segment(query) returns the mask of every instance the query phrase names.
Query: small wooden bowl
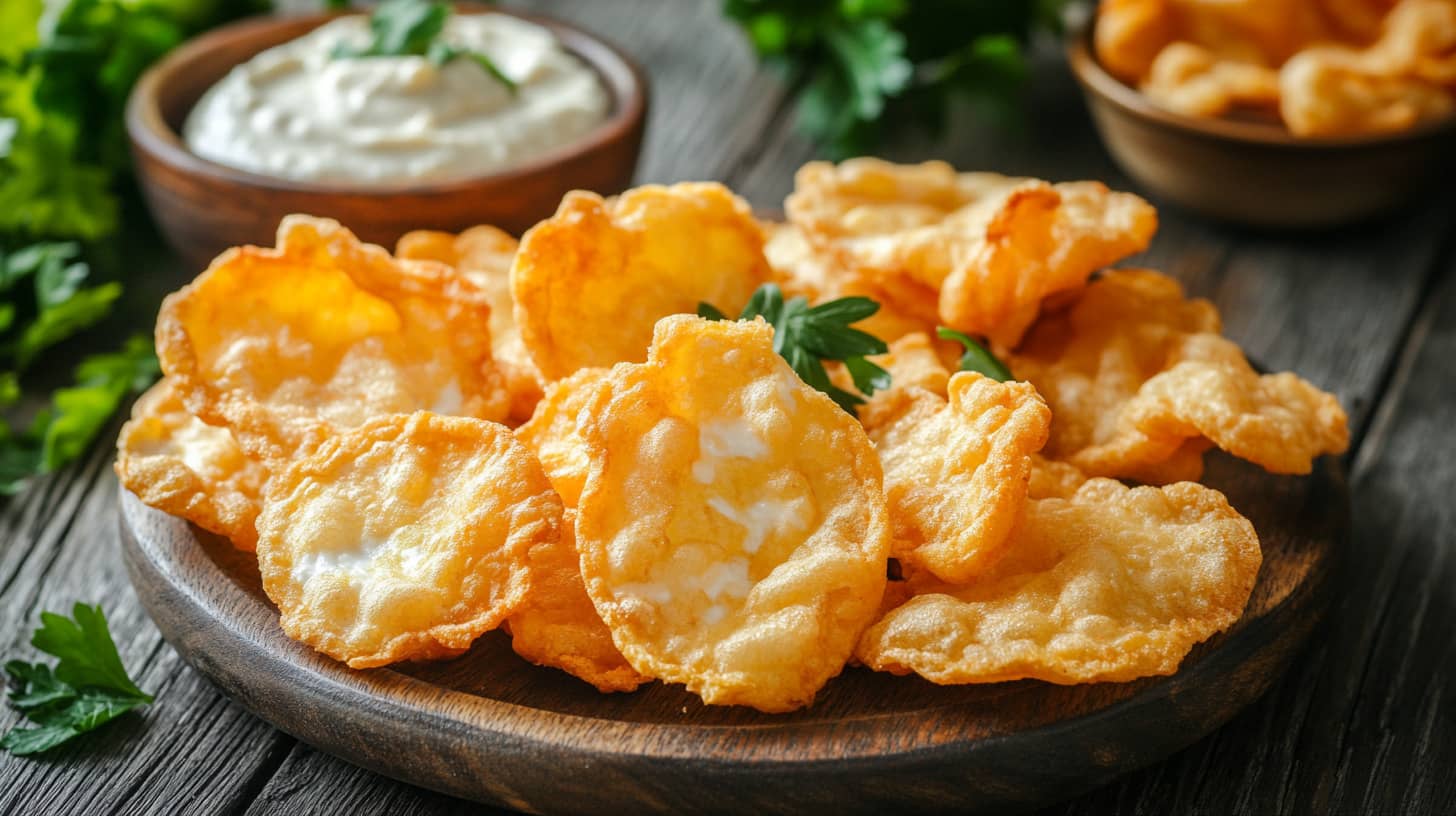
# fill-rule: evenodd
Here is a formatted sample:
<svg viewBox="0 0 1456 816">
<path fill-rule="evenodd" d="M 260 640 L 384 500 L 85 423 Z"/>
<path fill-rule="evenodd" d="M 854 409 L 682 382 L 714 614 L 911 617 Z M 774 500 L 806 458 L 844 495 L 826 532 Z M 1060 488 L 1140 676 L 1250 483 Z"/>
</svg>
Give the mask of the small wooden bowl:
<svg viewBox="0 0 1456 816">
<path fill-rule="evenodd" d="M 1399 134 L 1327 138 L 1298 138 L 1278 123 L 1190 117 L 1161 109 L 1103 69 L 1093 55 L 1090 18 L 1068 31 L 1067 60 L 1080 85 L 1105 146 L 1125 172 L 1156 195 L 1212 218 L 1261 227 L 1286 228 L 1326 227 L 1370 217 L 1407 202 L 1440 179 L 1456 158 L 1456 117 L 1429 123 Z"/>
<path fill-rule="evenodd" d="M 613 102 L 608 119 L 583 139 L 502 172 L 454 181 L 410 186 L 359 185 L 353 187 L 284 180 L 235 169 L 196 156 L 179 137 L 185 118 L 202 94 L 234 67 L 266 49 L 301 36 L 338 15 L 256 18 L 217 28 L 183 45 L 141 76 L 129 100 L 125 119 L 140 185 L 153 214 L 169 241 L 189 262 L 202 266 L 227 247 L 248 244 L 271 246 L 279 219 L 292 212 L 334 217 L 365 240 L 390 247 L 405 231 L 426 228 L 456 231 L 485 222 L 518 234 L 554 212 L 563 194 L 576 188 L 615 194 L 630 185 L 642 143 L 648 87 L 641 69 L 617 48 L 577 28 L 547 18 L 472 4 L 460 6 L 461 13 L 491 11 L 519 17 L 549 28 L 570 51 L 598 73 Z"/>
</svg>

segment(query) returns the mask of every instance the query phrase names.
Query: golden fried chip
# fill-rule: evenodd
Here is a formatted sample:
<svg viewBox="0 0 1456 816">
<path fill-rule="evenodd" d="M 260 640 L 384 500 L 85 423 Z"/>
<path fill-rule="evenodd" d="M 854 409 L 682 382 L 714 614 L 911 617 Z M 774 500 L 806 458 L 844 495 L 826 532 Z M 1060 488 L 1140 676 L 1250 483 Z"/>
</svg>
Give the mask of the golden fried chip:
<svg viewBox="0 0 1456 816">
<path fill-rule="evenodd" d="M 264 589 L 280 610 L 280 622 L 287 635 L 357 669 L 400 661 L 448 657 L 464 652 L 479 635 L 495 627 L 525 599 L 530 583 L 528 558 L 561 535 L 562 505 L 533 456 L 501 425 L 476 419 L 420 413 L 382 417 L 328 439 L 316 452 L 292 461 L 270 481 L 258 522 L 258 561 Z"/>
<path fill-rule="evenodd" d="M 904 279 L 883 287 L 876 279 L 874 271 L 859 268 L 848 254 L 829 245 L 816 245 L 808 239 L 803 230 L 792 224 L 764 225 L 768 237 L 764 249 L 774 277 L 787 297 L 801 296 L 814 304 L 843 297 L 858 296 L 868 297 L 880 304 L 880 309 L 873 315 L 857 323 L 855 327 L 889 343 L 908 334 L 932 332 L 939 321 L 936 291 L 916 281 Z"/>
<path fill-rule="evenodd" d="M 959 372 L 949 380 L 948 401 L 920 388 L 899 392 L 898 399 L 908 404 L 893 421 L 873 428 L 871 434 L 884 471 L 884 485 L 893 531 L 892 553 L 901 563 L 926 569 L 944 581 L 963 583 L 986 571 L 1004 552 L 1010 532 L 1025 504 L 1033 454 L 1046 443 L 1051 415 L 1046 405 L 1029 383 L 998 382 L 975 372 Z"/>
<path fill-rule="evenodd" d="M 1097 181 L 1058 184 L 979 173 L 958 174 L 941 161 L 903 167 L 876 159 L 861 158 L 834 165 L 815 161 L 801 168 L 785 207 L 792 221 L 803 229 L 811 242 L 824 244 L 846 254 L 859 269 L 870 270 L 883 291 L 897 291 L 911 282 L 938 292 L 937 316 L 952 327 L 1014 345 L 1036 314 L 1043 298 L 1080 287 L 1095 270 L 1146 248 L 1157 225 L 1153 207 L 1133 194 L 1111 192 Z"/>
<path fill-rule="evenodd" d="M 1070 498 L 1089 478 L 1086 474 L 1070 463 L 1049 460 L 1038 454 L 1032 454 L 1031 459 L 1031 469 L 1027 492 L 1028 499 L 1059 498 Z"/>
<path fill-rule="evenodd" d="M 560 495 L 566 507 L 575 508 L 591 467 L 590 453 L 580 430 L 581 424 L 602 409 L 602 404 L 609 395 L 603 386 L 608 369 L 588 368 L 577 372 L 548 386 L 545 395 L 530 420 L 516 430 L 516 437 L 536 454 L 553 487 Z"/>
<path fill-rule="evenodd" d="M 1380 74 L 1365 70 L 1351 52 L 1333 48 L 1313 48 L 1299 54 L 1284 65 L 1280 71 L 1281 115 L 1292 133 L 1303 137 L 1335 136 L 1397 132 L 1409 129 L 1420 123 L 1446 117 L 1456 111 L 1456 99 L 1449 90 L 1416 76 Z"/>
<path fill-rule="evenodd" d="M 860 642 L 856 656 L 873 669 L 900 674 L 913 672 L 939 684 L 986 683 L 1033 678 L 1061 684 L 1129 681 L 1143 676 L 1172 674 L 1192 646 L 1237 622 L 1254 586 L 1261 560 L 1259 541 L 1251 524 L 1230 507 L 1222 493 L 1193 483 L 1131 489 L 1110 479 L 1092 479 L 1068 499 L 1030 500 L 1007 556 L 991 572 L 967 587 L 927 587 L 870 628 Z"/>
<path fill-rule="evenodd" d="M 1104 274 L 1067 310 L 1044 316 L 1007 361 L 1015 375 L 1035 385 L 1052 409 L 1053 421 L 1046 456 L 1071 463 L 1090 475 L 1126 478 L 1158 484 L 1199 478 L 1202 453 L 1213 444 L 1276 472 L 1308 472 L 1315 455 L 1343 452 L 1348 443 L 1347 419 L 1335 399 L 1290 374 L 1259 376 L 1250 366 L 1238 346 L 1218 335 L 1219 319 L 1212 305 L 1200 299 L 1186 300 L 1176 280 L 1147 270 L 1121 270 Z"/>
<path fill-rule="evenodd" d="M 1225 58 L 1203 47 L 1185 42 L 1175 42 L 1163 49 L 1154 61 L 1147 77 L 1140 86 L 1141 92 L 1152 101 L 1170 110 L 1191 116 L 1214 117 L 1223 115 L 1237 108 L 1272 109 L 1278 106 L 1280 98 L 1279 73 L 1264 65 Z"/>
<path fill-rule="evenodd" d="M 1136 84 L 1149 72 L 1156 57 L 1178 34 L 1175 18 L 1168 0 L 1103 0 L 1098 9 L 1094 32 L 1094 50 L 1100 64 L 1110 73 L 1129 84 Z"/>
<path fill-rule="evenodd" d="M 567 193 L 555 215 L 532 228 L 524 237 L 511 272 L 516 321 L 527 349 L 546 381 L 558 380 L 581 368 L 643 361 L 657 319 L 670 314 L 694 313 L 701 301 L 735 315 L 770 274 L 763 252 L 763 236 L 747 204 L 717 183 L 684 183 L 666 187 L 651 185 L 633 189 L 612 200 L 582 191 Z"/>
<path fill-rule="evenodd" d="M 805 385 L 773 350 L 773 329 L 762 321 L 728 323 L 675 315 L 659 322 L 646 365 L 617 365 L 610 374 L 611 401 L 584 428 L 594 466 L 578 503 L 577 536 L 586 588 L 629 664 L 644 674 L 687 686 L 707 703 L 748 705 L 764 711 L 786 711 L 808 704 L 821 686 L 842 669 L 860 633 L 874 617 L 886 582 L 889 531 L 879 463 L 862 427 L 824 394 Z"/>
<path fill-rule="evenodd" d="M 875 392 L 856 412 L 867 429 L 886 423 L 895 417 L 906 403 L 897 396 L 907 390 L 927 391 L 944 399 L 951 373 L 942 360 L 941 351 L 934 342 L 923 332 L 907 334 L 888 344 L 887 353 L 867 358 L 885 370 L 891 376 L 891 388 Z M 834 386 L 851 393 L 856 393 L 853 378 L 843 364 L 836 362 L 826 363 L 826 370 Z"/>
<path fill-rule="evenodd" d="M 1316 456 L 1343 453 L 1349 445 L 1348 417 L 1335 397 L 1288 372 L 1261 376 L 1246 364 L 1211 364 L 1195 361 L 1180 363 L 1147 381 L 1125 410 L 1129 423 L 1147 436 L 1184 439 L 1204 437 L 1223 450 L 1277 473 L 1308 474 Z"/>
<path fill-rule="evenodd" d="M 1071 182 L 1054 185 L 1057 204 L 1048 208 L 1043 187 L 1023 188 L 1012 195 L 986 228 L 983 236 L 970 250 L 970 255 L 945 281 L 940 292 L 940 317 L 948 324 L 964 332 L 985 336 L 1005 346 L 1015 346 L 1036 316 L 1042 301 L 1052 295 L 1080 288 L 1095 271 L 1146 249 L 1157 227 L 1156 211 L 1144 200 L 1130 193 L 1113 192 L 1100 182 Z"/>
<path fill-rule="evenodd" d="M 484 293 L 490 308 L 489 330 L 493 357 L 502 374 L 511 397 L 510 418 L 515 422 L 522 422 L 529 418 L 542 395 L 540 378 L 516 328 L 510 286 L 510 270 L 518 245 L 516 239 L 496 227 L 482 225 L 465 230 L 459 234 L 422 230 L 408 233 L 400 238 L 396 252 L 398 258 L 434 260 L 446 263 L 456 268 Z"/>
<path fill-rule="evenodd" d="M 611 634 L 599 616 L 583 585 L 575 539 L 575 511 L 567 510 L 563 518 L 561 537 L 542 543 L 532 550 L 529 566 L 533 582 L 521 605 L 507 620 L 514 651 L 532 663 L 559 668 L 607 693 L 631 691 L 651 679 L 632 669 L 614 645 Z"/>
<path fill-rule="evenodd" d="M 190 414 L 182 403 L 172 379 L 162 379 L 141 396 L 133 406 L 132 415 L 120 432 L 115 468 L 123 486 L 148 505 L 183 518 L 207 530 L 228 538 L 238 549 L 254 551 L 257 537 L 254 524 L 267 474 L 261 464 L 244 454 L 226 428 L 207 425 Z"/>
<path fill-rule="evenodd" d="M 377 415 L 427 409 L 442 413 L 503 420 L 508 408 L 508 396 L 490 355 L 489 306 L 483 294 L 451 268 L 428 261 L 397 261 L 378 246 L 363 244 L 335 221 L 290 215 L 280 224 L 277 249 L 245 247 L 224 252 L 197 280 L 165 299 L 156 329 L 157 348 L 164 372 L 174 379 L 186 406 L 207 423 L 229 426 L 245 452 L 265 458 L 282 458 L 313 447 L 336 431 L 359 426 Z"/>
</svg>

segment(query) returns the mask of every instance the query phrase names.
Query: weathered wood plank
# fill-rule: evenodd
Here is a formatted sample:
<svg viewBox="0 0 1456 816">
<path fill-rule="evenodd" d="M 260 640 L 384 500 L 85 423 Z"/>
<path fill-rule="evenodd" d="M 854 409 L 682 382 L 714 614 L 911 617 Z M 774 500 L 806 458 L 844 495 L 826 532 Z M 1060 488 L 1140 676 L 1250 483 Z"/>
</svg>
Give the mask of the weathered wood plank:
<svg viewBox="0 0 1456 816">
<path fill-rule="evenodd" d="M 387 813 L 393 816 L 412 816 L 428 814 L 506 814 L 500 811 L 389 779 L 299 743 L 293 747 L 277 771 L 247 810 L 248 816 L 333 816 L 351 816 L 362 813 Z"/>
<path fill-rule="evenodd" d="M 0 813 L 160 812 L 184 805 L 199 812 L 219 812 L 251 798 L 253 772 L 270 764 L 272 754 L 291 740 L 260 723 L 187 668 L 162 640 L 134 597 L 117 554 L 115 480 L 111 472 L 111 440 L 119 423 L 114 423 L 88 457 L 10 507 L 0 508 L 0 528 L 20 533 L 6 539 L 5 558 L 16 563 L 0 606 L 0 649 L 5 655 L 35 659 L 27 641 L 41 610 L 67 611 L 76 600 L 102 603 L 122 658 L 142 687 L 157 695 L 157 702 L 41 759 L 21 759 L 0 752 Z M 0 715 L 0 728 L 8 728 L 20 718 L 8 707 Z"/>
</svg>

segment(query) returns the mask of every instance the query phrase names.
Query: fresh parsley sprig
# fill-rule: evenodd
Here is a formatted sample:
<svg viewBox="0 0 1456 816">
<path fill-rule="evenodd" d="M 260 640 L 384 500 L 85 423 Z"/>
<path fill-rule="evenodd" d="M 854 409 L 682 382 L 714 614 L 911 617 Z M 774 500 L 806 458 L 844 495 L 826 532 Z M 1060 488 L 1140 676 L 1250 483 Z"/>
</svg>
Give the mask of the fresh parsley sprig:
<svg viewBox="0 0 1456 816">
<path fill-rule="evenodd" d="M 748 320 L 761 315 L 774 329 L 774 348 L 806 384 L 825 393 L 847 411 L 854 413 L 855 406 L 865 403 L 864 397 L 839 388 L 832 383 L 823 364 L 827 360 L 843 361 L 857 389 L 866 397 L 889 387 L 891 379 L 887 371 L 865 358 L 888 351 L 883 341 L 863 331 L 851 328 L 851 324 L 872 316 L 879 310 L 879 304 L 866 297 L 845 297 L 810 307 L 804 297 L 784 298 L 780 288 L 771 282 L 758 288 L 737 319 Z M 699 303 L 698 315 L 707 319 L 726 320 L 727 316 L 709 303 Z"/>
<path fill-rule="evenodd" d="M 154 698 L 136 686 L 124 669 L 101 607 L 76 603 L 69 618 L 48 611 L 41 614 L 42 626 L 33 633 L 32 646 L 59 659 L 54 667 L 12 659 L 4 667 L 10 679 L 9 703 L 36 725 L 28 728 L 16 726 L 0 738 L 0 747 L 16 755 L 36 754 L 60 745 L 127 712 L 152 702 Z"/>
<path fill-rule="evenodd" d="M 959 371 L 976 371 L 989 378 L 1004 382 L 1014 380 L 1013 375 L 1007 366 L 976 340 L 961 332 L 942 326 L 937 328 L 937 333 L 940 339 L 958 341 L 964 348 L 964 352 L 959 362 Z"/>
<path fill-rule="evenodd" d="M 33 244 L 9 253 L 0 252 L 0 495 L 14 495 L 34 475 L 52 472 L 81 454 L 128 394 L 142 391 L 160 372 L 150 341 L 142 336 L 132 337 L 119 352 L 88 356 L 77 367 L 73 384 L 52 393 L 49 406 L 36 412 L 22 430 L 13 429 L 7 418 L 22 400 L 22 376 L 33 367 L 42 352 L 100 321 L 111 309 L 122 290 L 117 282 L 89 286 L 90 266 L 78 260 L 79 248 L 74 242 Z"/>
<path fill-rule="evenodd" d="M 460 57 L 472 60 L 515 95 L 519 87 L 486 55 L 477 51 L 457 48 L 439 39 L 452 10 L 448 3 L 425 0 L 386 0 L 375 9 L 369 18 L 370 40 L 363 48 L 340 42 L 331 54 L 335 58 L 360 58 L 394 56 L 422 56 L 438 67 Z"/>
<path fill-rule="evenodd" d="M 1028 74 L 1024 52 L 1035 30 L 1056 29 L 1065 0 L 731 0 L 724 0 L 724 15 L 740 24 L 765 64 L 781 68 L 801 88 L 798 108 L 799 126 L 834 159 L 873 151 L 890 127 L 911 120 L 938 130 L 943 128 L 951 100 L 964 97 L 994 118 L 1014 122 L 1016 94 Z"/>
</svg>

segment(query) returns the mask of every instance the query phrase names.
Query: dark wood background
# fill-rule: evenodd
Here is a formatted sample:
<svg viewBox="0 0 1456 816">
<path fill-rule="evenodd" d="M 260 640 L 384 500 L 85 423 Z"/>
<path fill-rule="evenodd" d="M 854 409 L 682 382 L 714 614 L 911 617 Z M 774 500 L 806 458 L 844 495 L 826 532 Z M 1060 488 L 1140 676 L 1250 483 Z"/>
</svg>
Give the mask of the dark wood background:
<svg viewBox="0 0 1456 816">
<path fill-rule="evenodd" d="M 1212 736 L 1166 760 L 1047 814 L 1456 813 L 1456 571 L 1456 206 L 1456 196 L 1442 193 L 1380 222 L 1313 234 L 1268 234 L 1215 225 L 1161 206 L 1162 228 L 1143 263 L 1169 272 L 1222 309 L 1228 334 L 1270 368 L 1294 370 L 1340 396 L 1352 417 L 1353 544 L 1339 576 L 1332 614 L 1290 671 L 1267 696 Z M 111 446 L 118 419 L 84 460 L 0 505 L 0 654 L 33 658 L 27 639 L 41 609 L 67 609 L 76 599 L 105 605 L 124 661 L 157 703 L 39 760 L 0 756 L 0 813 L 428 814 L 481 811 L 469 804 L 380 777 L 312 749 L 256 720 L 180 662 L 138 605 L 119 562 Z M 716 0 L 551 0 L 515 4 L 579 22 L 616 40 L 641 59 L 654 81 L 650 126 L 638 180 L 721 179 L 758 206 L 776 207 L 791 186 L 792 171 L 815 152 L 794 130 L 790 83 L 759 69 L 735 30 L 720 21 Z M 1095 178 L 1130 188 L 1100 146 L 1065 67 L 1050 49 L 1036 65 L 1024 129 L 1009 134 L 960 121 L 944 139 L 907 136 L 884 151 L 899 161 L 942 157 L 961 167 L 1062 179 Z M 161 295 L 194 274 L 157 248 L 143 216 L 132 212 L 125 319 L 133 328 L 149 326 Z M 0 730 L 18 717 L 4 708 Z"/>
</svg>

